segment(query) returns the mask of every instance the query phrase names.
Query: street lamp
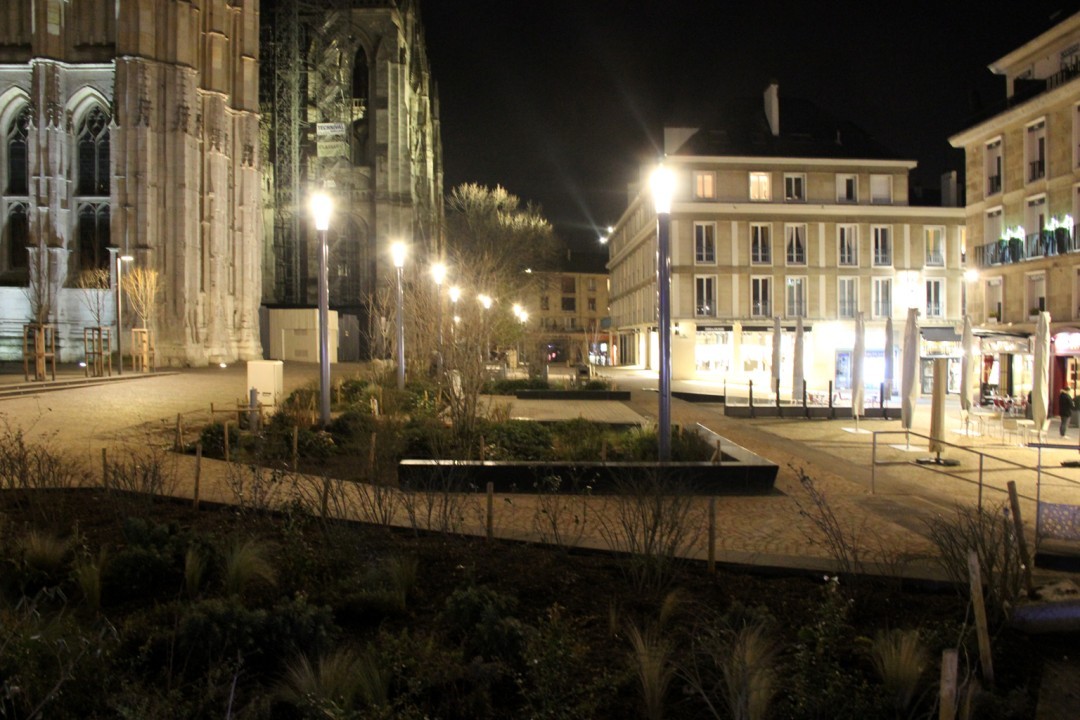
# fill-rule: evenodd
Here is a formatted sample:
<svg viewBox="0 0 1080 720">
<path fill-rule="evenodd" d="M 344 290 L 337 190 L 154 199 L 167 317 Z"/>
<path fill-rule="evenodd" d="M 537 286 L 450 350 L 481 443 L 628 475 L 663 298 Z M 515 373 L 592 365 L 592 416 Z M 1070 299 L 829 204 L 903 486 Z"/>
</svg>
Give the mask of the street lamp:
<svg viewBox="0 0 1080 720">
<path fill-rule="evenodd" d="M 320 415 L 321 423 L 324 428 L 330 424 L 330 380 L 328 334 L 329 293 L 328 288 L 328 251 L 327 234 L 330 218 L 333 211 L 333 202 L 329 195 L 318 191 L 311 197 L 310 208 L 320 240 L 318 288 L 318 309 L 320 368 Z"/>
<path fill-rule="evenodd" d="M 670 246 L 671 199 L 673 193 L 674 177 L 670 169 L 661 164 L 652 173 L 650 183 L 657 219 L 657 297 L 658 305 L 659 373 L 658 450 L 660 463 L 671 460 L 670 414 L 671 396 L 671 350 L 670 337 L 671 315 L 670 299 L 671 287 Z"/>
<path fill-rule="evenodd" d="M 516 313 L 519 320 L 522 326 L 523 336 L 527 327 L 527 323 L 529 315 L 527 311 L 521 308 L 520 312 Z M 525 363 L 524 348 L 526 345 L 523 338 L 521 342 L 521 356 L 519 362 Z"/>
<path fill-rule="evenodd" d="M 118 255 L 117 260 L 116 287 L 116 307 L 117 339 L 116 344 L 118 355 L 118 375 L 122 375 L 123 369 L 122 338 L 122 273 L 123 263 L 128 263 L 133 261 L 133 256 L 129 255 Z"/>
<path fill-rule="evenodd" d="M 446 265 L 440 261 L 432 265 L 431 270 L 432 277 L 436 286 L 437 342 L 437 369 L 441 374 L 443 362 L 443 340 L 442 309 L 441 286 L 446 277 L 447 271 Z"/>
<path fill-rule="evenodd" d="M 404 324 L 403 315 L 403 269 L 406 253 L 406 245 L 398 240 L 391 245 L 391 253 L 396 272 L 396 280 L 397 346 L 398 355 L 397 376 L 397 386 L 399 390 L 403 390 L 405 386 Z"/>
</svg>

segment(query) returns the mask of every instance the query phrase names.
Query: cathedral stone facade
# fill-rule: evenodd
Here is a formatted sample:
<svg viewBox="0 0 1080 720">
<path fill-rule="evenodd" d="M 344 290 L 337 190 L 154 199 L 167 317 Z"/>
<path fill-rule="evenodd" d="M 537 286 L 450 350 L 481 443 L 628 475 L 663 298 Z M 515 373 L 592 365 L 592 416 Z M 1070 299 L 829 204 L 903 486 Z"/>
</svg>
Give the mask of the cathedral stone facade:
<svg viewBox="0 0 1080 720">
<path fill-rule="evenodd" d="M 318 188 L 332 196 L 336 207 L 328 235 L 330 305 L 344 315 L 356 316 L 364 355 L 372 326 L 385 311 L 385 294 L 394 275 L 388 249 L 393 241 L 402 240 L 410 245 L 410 263 L 424 264 L 441 250 L 443 174 L 437 91 L 429 65 L 419 7 L 413 0 L 321 0 L 298 6 L 289 0 L 263 1 L 263 127 L 266 152 L 264 298 L 268 305 L 311 306 L 316 302 L 319 243 L 307 210 L 307 198 Z M 342 335 L 343 349 L 353 340 Z"/>
<path fill-rule="evenodd" d="M 21 353 L 21 326 L 39 312 L 42 321 L 56 325 L 61 360 L 78 360 L 82 354 L 82 328 L 95 323 L 78 296 L 86 291 L 73 287 L 80 271 L 106 268 L 115 289 L 118 256 L 134 256 L 130 266 L 156 270 L 160 287 L 156 316 L 149 319 L 159 364 L 198 365 L 259 357 L 258 310 L 262 293 L 260 269 L 262 230 L 258 96 L 259 0 L 0 0 L 0 210 L 3 227 L 0 255 L 0 354 L 11 359 Z M 105 323 L 116 322 L 110 303 Z"/>
</svg>

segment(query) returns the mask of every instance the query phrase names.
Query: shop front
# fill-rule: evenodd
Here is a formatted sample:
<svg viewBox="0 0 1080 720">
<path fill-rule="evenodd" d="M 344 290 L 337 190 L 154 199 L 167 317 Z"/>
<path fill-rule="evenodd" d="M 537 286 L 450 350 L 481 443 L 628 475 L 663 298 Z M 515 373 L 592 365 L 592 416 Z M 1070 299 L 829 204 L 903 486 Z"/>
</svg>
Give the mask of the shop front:
<svg viewBox="0 0 1080 720">
<path fill-rule="evenodd" d="M 982 404 L 992 403 L 996 398 L 1026 398 L 1032 387 L 1032 357 L 1031 338 L 1026 335 L 1017 335 L 977 332 L 981 361 L 980 384 L 980 396 Z"/>
<path fill-rule="evenodd" d="M 1067 388 L 1074 399 L 1074 407 L 1077 394 L 1077 386 L 1080 381 L 1080 332 L 1071 330 L 1058 333 L 1052 336 L 1051 349 L 1053 360 L 1051 365 L 1050 392 L 1050 404 L 1051 412 L 1056 415 L 1058 411 L 1058 397 L 1062 388 Z"/>
<path fill-rule="evenodd" d="M 934 361 L 939 358 L 947 358 L 947 393 L 960 393 L 961 360 L 963 355 L 962 338 L 951 325 L 943 327 L 924 327 L 920 329 L 922 339 L 920 351 L 920 386 L 922 394 L 929 395 L 933 393 L 933 375 Z"/>
</svg>

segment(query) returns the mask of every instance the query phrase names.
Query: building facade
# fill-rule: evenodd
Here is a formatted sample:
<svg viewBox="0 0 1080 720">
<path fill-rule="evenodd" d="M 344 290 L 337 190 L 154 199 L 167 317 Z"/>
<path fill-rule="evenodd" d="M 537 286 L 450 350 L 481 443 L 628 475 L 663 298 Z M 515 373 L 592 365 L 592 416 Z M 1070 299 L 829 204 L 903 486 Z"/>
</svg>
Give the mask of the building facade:
<svg viewBox="0 0 1080 720">
<path fill-rule="evenodd" d="M 849 389 L 856 313 L 863 313 L 866 321 L 866 383 L 875 391 L 883 379 L 886 320 L 893 317 L 897 352 L 907 308 L 918 307 L 922 316 L 924 358 L 959 355 L 956 328 L 964 313 L 965 230 L 963 209 L 909 205 L 908 173 L 916 163 L 893 157 L 853 126 L 830 119 L 807 102 L 780 99 L 775 84 L 764 93 L 764 103 L 728 108 L 728 126 L 666 129 L 664 164 L 674 173 L 675 185 L 671 217 L 672 372 L 675 379 L 707 378 L 771 388 L 773 319 L 781 318 L 783 365 L 780 372 L 782 394 L 792 393 L 794 332 L 801 318 L 804 329 L 804 374 L 810 392 Z M 657 367 L 656 216 L 643 167 L 642 181 L 632 188 L 629 206 L 610 235 L 611 314 L 620 364 Z"/>
<path fill-rule="evenodd" d="M 551 363 L 585 363 L 603 365 L 613 364 L 611 353 L 611 339 L 604 322 L 608 307 L 608 277 L 606 273 L 584 272 L 545 272 L 533 272 L 534 282 L 529 285 L 531 292 L 521 303 L 528 314 L 527 327 L 528 347 L 541 355 L 540 360 Z"/>
<path fill-rule="evenodd" d="M 952 145 L 965 151 L 966 181 L 966 217 L 973 269 L 967 291 L 978 334 L 982 335 L 983 381 L 986 391 L 1014 395 L 1030 389 L 1031 354 L 1030 343 L 1038 311 L 1050 311 L 1053 336 L 1052 401 L 1056 403 L 1057 393 L 1065 382 L 1076 388 L 1080 336 L 1074 330 L 1080 326 L 1080 244 L 1075 223 L 1080 216 L 1080 13 L 1073 15 L 990 65 L 990 71 L 1005 78 L 1006 100 L 994 113 L 949 139 Z"/>
<path fill-rule="evenodd" d="M 0 125 L 4 134 L 0 181 L 3 230 L 0 252 L 0 351 L 6 357 L 19 356 L 21 325 L 32 318 L 56 325 L 61 360 L 80 359 L 83 327 L 96 323 L 81 301 L 87 292 L 73 287 L 81 271 L 108 268 L 115 293 L 117 256 L 133 256 L 134 265 L 156 271 L 160 287 L 157 315 L 146 322 L 156 334 L 157 362 L 195 365 L 261 356 L 257 317 L 261 294 L 260 256 L 262 233 L 258 94 L 259 0 L 35 0 L 0 3 Z M 116 322 L 110 306 L 105 323 Z"/>
<path fill-rule="evenodd" d="M 398 239 L 410 244 L 410 258 L 428 258 L 442 252 L 443 184 L 442 154 L 437 91 L 429 65 L 418 3 L 413 0 L 315 0 L 301 5 L 290 0 L 265 0 L 263 35 L 263 137 L 269 161 L 264 165 L 265 197 L 264 302 L 289 308 L 316 304 L 319 243 L 307 207 L 307 198 L 318 188 L 334 199 L 335 213 L 328 232 L 330 305 L 343 318 L 354 317 L 361 338 L 387 307 L 384 296 L 394 275 L 388 247 Z"/>
</svg>

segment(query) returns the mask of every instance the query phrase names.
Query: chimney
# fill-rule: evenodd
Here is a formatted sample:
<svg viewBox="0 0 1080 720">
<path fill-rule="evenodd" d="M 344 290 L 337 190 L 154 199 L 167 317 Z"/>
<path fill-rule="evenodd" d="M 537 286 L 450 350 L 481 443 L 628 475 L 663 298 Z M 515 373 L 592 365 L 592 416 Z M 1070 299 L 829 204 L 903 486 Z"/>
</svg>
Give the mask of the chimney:
<svg viewBox="0 0 1080 720">
<path fill-rule="evenodd" d="M 779 101 L 778 92 L 778 83 L 772 82 L 766 89 L 764 93 L 764 108 L 771 132 L 773 136 L 778 136 L 780 131 Z"/>
<path fill-rule="evenodd" d="M 959 195 L 959 189 L 958 174 L 956 170 L 945 172 L 941 177 L 941 205 L 944 207 L 957 207 L 961 206 Z"/>
</svg>

